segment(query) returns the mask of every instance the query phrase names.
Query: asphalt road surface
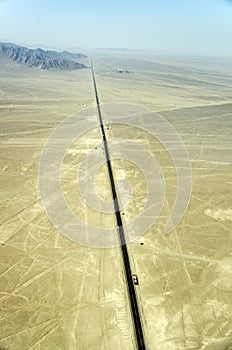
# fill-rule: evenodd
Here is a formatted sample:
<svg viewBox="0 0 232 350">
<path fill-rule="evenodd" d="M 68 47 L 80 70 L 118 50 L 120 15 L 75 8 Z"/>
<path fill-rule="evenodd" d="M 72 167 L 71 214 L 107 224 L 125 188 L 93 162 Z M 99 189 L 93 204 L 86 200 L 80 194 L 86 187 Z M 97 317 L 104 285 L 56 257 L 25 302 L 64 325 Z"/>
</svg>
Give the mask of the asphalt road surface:
<svg viewBox="0 0 232 350">
<path fill-rule="evenodd" d="M 112 193 L 114 203 L 115 215 L 117 222 L 117 227 L 120 241 L 121 245 L 121 249 L 123 260 L 129 300 L 130 300 L 131 311 L 137 345 L 138 350 L 144 350 L 146 349 L 139 308 L 132 274 L 130 261 L 128 253 L 127 245 L 125 241 L 125 235 L 121 215 L 119 204 L 113 173 L 110 157 L 107 140 L 105 132 L 104 121 L 102 117 L 95 76 L 92 59 L 91 57 L 91 64 L 93 83 L 94 87 L 99 119 L 100 126 L 104 145 L 105 156 L 107 164 L 108 171 Z"/>
</svg>

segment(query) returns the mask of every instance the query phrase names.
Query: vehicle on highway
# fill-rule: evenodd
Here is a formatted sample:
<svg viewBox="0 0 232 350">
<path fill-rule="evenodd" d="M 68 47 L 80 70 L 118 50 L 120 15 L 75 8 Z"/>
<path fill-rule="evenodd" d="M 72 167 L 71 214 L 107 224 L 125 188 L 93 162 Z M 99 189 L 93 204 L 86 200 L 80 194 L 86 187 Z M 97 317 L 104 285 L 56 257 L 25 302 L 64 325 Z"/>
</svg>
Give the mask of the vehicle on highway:
<svg viewBox="0 0 232 350">
<path fill-rule="evenodd" d="M 135 285 L 138 285 L 139 284 L 138 277 L 136 274 L 133 274 L 133 281 Z"/>
</svg>

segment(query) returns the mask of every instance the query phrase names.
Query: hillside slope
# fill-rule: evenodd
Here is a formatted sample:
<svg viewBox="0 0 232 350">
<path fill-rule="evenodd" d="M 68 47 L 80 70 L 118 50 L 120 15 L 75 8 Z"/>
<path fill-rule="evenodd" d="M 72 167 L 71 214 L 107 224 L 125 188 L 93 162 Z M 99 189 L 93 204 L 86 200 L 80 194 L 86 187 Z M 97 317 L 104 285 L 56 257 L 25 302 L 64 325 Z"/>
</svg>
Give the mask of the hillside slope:
<svg viewBox="0 0 232 350">
<path fill-rule="evenodd" d="M 42 69 L 53 69 L 68 70 L 88 68 L 83 64 L 76 62 L 76 60 L 88 57 L 79 53 L 73 53 L 66 51 L 60 52 L 43 50 L 39 48 L 37 49 L 28 49 L 28 48 L 9 43 L 0 43 L 0 54 L 7 57 L 11 60 L 20 64 L 26 65 L 30 67 L 34 67 Z"/>
</svg>

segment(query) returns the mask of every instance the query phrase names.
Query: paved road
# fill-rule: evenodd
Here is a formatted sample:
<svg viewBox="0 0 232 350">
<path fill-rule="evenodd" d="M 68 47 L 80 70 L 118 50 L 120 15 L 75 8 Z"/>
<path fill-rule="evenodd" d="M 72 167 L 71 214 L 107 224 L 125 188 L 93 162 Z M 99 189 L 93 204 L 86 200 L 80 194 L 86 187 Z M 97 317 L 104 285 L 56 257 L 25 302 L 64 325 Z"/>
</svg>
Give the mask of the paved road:
<svg viewBox="0 0 232 350">
<path fill-rule="evenodd" d="M 115 184 L 109 152 L 107 139 L 105 134 L 104 121 L 102 117 L 95 76 L 92 60 L 91 57 L 91 65 L 93 82 L 98 112 L 100 126 L 104 145 L 105 156 L 107 164 L 108 171 L 114 203 L 115 214 L 117 222 L 118 232 L 121 245 L 122 256 L 123 258 L 124 268 L 128 291 L 128 295 L 130 302 L 132 316 L 137 344 L 138 350 L 146 350 L 143 331 L 140 314 L 137 298 L 134 284 L 132 274 L 129 256 L 128 253 L 127 245 L 125 241 L 125 235 L 121 215 L 117 193 L 116 189 Z"/>
</svg>

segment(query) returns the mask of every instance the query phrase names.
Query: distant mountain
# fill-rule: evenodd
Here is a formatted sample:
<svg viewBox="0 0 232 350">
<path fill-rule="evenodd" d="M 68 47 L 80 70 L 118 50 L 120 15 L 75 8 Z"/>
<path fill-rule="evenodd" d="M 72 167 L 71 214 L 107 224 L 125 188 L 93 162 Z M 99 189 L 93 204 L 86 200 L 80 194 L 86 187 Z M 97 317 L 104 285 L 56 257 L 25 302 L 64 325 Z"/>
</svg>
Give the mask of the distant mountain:
<svg viewBox="0 0 232 350">
<path fill-rule="evenodd" d="M 97 50 L 110 51 L 114 51 L 129 52 L 149 52 L 146 50 L 133 49 L 125 48 L 119 48 L 109 47 L 107 48 L 97 48 Z"/>
<path fill-rule="evenodd" d="M 17 63 L 26 65 L 30 67 L 36 67 L 42 69 L 51 69 L 70 70 L 87 68 L 85 65 L 78 62 L 75 60 L 88 57 L 79 53 L 72 53 L 67 51 L 59 52 L 55 51 L 43 50 L 39 48 L 35 49 L 28 49 L 28 48 L 9 43 L 0 43 L 0 54 L 6 56 L 13 61 L 17 62 Z"/>
</svg>

